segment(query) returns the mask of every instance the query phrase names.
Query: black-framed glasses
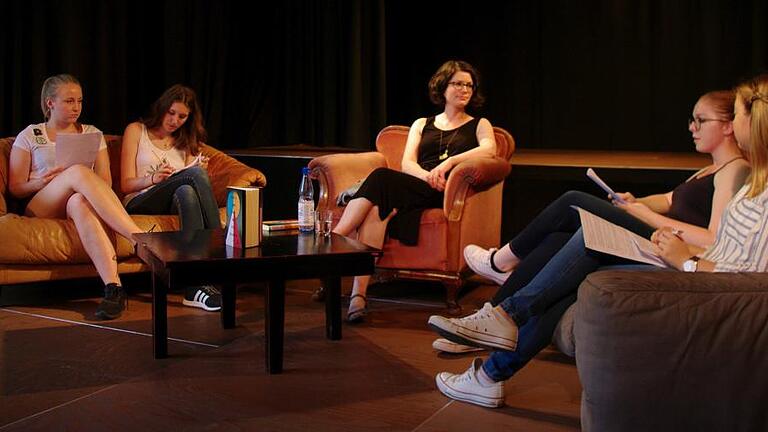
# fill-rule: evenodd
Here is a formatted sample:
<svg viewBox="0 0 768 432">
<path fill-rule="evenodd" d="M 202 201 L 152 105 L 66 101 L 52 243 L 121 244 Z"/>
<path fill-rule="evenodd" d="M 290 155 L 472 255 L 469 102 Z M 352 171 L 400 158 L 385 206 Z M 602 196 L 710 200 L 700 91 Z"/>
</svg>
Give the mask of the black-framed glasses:
<svg viewBox="0 0 768 432">
<path fill-rule="evenodd" d="M 701 127 L 702 124 L 708 122 L 712 121 L 721 122 L 727 122 L 731 120 L 720 119 L 716 119 L 697 117 L 689 117 L 688 121 L 688 125 L 689 127 L 693 124 L 695 132 L 696 131 L 700 131 Z"/>
<path fill-rule="evenodd" d="M 453 87 L 458 90 L 465 89 L 469 91 L 473 91 L 475 87 L 474 83 L 470 82 L 452 81 L 451 81 L 447 83 Z"/>
</svg>

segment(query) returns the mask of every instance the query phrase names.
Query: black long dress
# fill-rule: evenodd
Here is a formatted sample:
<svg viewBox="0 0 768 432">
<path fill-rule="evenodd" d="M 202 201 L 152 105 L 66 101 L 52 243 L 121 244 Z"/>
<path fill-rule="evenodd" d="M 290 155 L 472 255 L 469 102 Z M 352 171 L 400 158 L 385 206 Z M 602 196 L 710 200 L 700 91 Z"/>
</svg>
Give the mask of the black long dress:
<svg viewBox="0 0 768 432">
<path fill-rule="evenodd" d="M 414 176 L 387 168 L 380 168 L 373 171 L 362 184 L 354 198 L 364 197 L 379 207 L 379 215 L 382 220 L 389 215 L 393 209 L 397 209 L 397 213 L 388 224 L 387 233 L 390 238 L 394 238 L 407 245 L 416 245 L 418 241 L 419 226 L 422 210 L 432 208 L 442 208 L 444 193 L 434 189 L 426 182 Z M 479 146 L 476 136 L 477 127 L 480 119 L 476 118 L 455 129 L 444 131 L 435 127 L 433 116 L 426 120 L 418 150 L 417 162 L 423 169 L 430 171 L 441 163 L 446 158 L 440 159 L 440 155 L 452 156 Z"/>
</svg>

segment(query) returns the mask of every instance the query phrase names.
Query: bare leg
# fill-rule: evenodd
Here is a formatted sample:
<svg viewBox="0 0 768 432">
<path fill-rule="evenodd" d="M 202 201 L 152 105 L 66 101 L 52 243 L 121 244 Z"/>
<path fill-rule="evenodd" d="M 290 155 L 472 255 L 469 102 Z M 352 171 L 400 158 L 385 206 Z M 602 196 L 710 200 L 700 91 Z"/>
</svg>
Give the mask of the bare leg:
<svg viewBox="0 0 768 432">
<path fill-rule="evenodd" d="M 102 224 L 96 213 L 84 196 L 78 192 L 71 196 L 66 205 L 67 216 L 74 222 L 83 246 L 91 259 L 104 284 L 114 283 L 120 285 L 117 267 L 116 253 L 112 244 L 106 233 Z"/>
<path fill-rule="evenodd" d="M 348 237 L 359 228 L 365 221 L 373 207 L 373 203 L 365 198 L 357 198 L 350 201 L 344 211 L 339 222 L 333 230 L 336 233 Z"/>
<path fill-rule="evenodd" d="M 128 214 L 110 187 L 90 169 L 81 165 L 75 165 L 65 170 L 57 176 L 34 196 L 27 206 L 27 214 L 38 217 L 63 218 L 67 217 L 67 202 L 74 193 L 82 194 L 101 219 L 110 227 L 128 240 L 133 244 L 132 234 L 142 232 Z"/>
<path fill-rule="evenodd" d="M 379 217 L 379 210 L 377 206 L 372 206 L 358 230 L 358 240 L 369 246 L 379 249 L 383 246 L 387 226 L 392 217 L 397 213 L 394 209 L 383 221 Z M 367 292 L 367 287 L 370 281 L 370 276 L 358 276 L 354 279 L 352 291 L 352 296 L 359 295 L 365 297 Z M 365 300 L 360 297 L 354 297 L 350 302 L 349 310 L 356 310 L 365 306 Z"/>
<path fill-rule="evenodd" d="M 520 263 L 520 259 L 513 253 L 508 244 L 506 244 L 499 249 L 493 256 L 493 264 L 500 270 L 504 272 L 510 271 L 516 268 L 519 263 Z"/>
</svg>

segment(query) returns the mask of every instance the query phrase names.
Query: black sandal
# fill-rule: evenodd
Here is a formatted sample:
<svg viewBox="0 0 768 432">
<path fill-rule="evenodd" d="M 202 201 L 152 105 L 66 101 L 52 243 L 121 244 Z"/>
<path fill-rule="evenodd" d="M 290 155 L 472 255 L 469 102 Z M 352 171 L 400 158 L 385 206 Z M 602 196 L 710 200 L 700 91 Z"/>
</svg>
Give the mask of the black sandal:
<svg viewBox="0 0 768 432">
<path fill-rule="evenodd" d="M 359 297 L 363 299 L 364 303 L 364 307 L 354 310 L 348 310 L 347 317 L 347 321 L 351 323 L 357 323 L 362 322 L 367 315 L 367 299 L 365 295 L 355 294 L 350 297 L 350 306 L 353 298 Z"/>
</svg>

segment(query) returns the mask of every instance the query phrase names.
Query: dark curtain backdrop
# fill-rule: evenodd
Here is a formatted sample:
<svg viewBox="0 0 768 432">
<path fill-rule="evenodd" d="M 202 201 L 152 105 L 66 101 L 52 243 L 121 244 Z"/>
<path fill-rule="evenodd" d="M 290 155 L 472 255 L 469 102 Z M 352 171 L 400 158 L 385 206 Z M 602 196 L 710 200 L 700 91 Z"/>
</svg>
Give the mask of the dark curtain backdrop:
<svg viewBox="0 0 768 432">
<path fill-rule="evenodd" d="M 427 77 L 446 58 L 463 58 L 481 70 L 487 103 L 480 113 L 493 123 L 512 132 L 521 147 L 669 151 L 692 151 L 693 147 L 686 121 L 699 95 L 709 90 L 730 88 L 743 79 L 768 70 L 768 9 L 766 0 L 728 1 L 541 0 L 537 1 L 481 2 L 386 2 L 387 32 L 388 122 L 410 124 L 413 118 L 432 108 L 423 96 Z"/>
<path fill-rule="evenodd" d="M 730 87 L 742 79 L 768 69 L 767 9 L 765 0 L 707 1 L 558 0 L 491 2 L 372 0 L 291 0 L 269 3 L 191 0 L 123 1 L 0 1 L 4 30 L 0 36 L 0 136 L 13 135 L 30 123 L 40 121 L 39 92 L 44 77 L 66 71 L 82 79 L 86 100 L 83 119 L 109 133 L 120 134 L 127 123 L 138 118 L 165 88 L 178 82 L 193 86 L 200 96 L 211 144 L 222 149 L 297 144 L 370 148 L 379 129 L 387 124 L 410 124 L 418 117 L 439 112 L 427 99 L 426 82 L 444 60 L 457 57 L 473 63 L 481 71 L 487 104 L 479 113 L 513 133 L 520 147 L 690 151 L 692 146 L 685 122 L 699 94 L 709 90 Z"/>
<path fill-rule="evenodd" d="M 179 82 L 195 88 L 201 101 L 210 143 L 221 148 L 280 145 L 298 143 L 367 148 L 378 130 L 385 125 L 384 16 L 383 1 L 334 1 L 290 0 L 278 2 L 218 1 L 87 1 L 10 1 L 0 2 L 0 13 L 6 26 L 0 37 L 0 56 L 4 61 L 0 73 L 0 135 L 14 135 L 28 124 L 42 120 L 39 104 L 40 85 L 48 75 L 65 72 L 78 76 L 83 86 L 85 102 L 82 120 L 100 127 L 105 133 L 121 134 L 126 124 L 145 114 L 149 106 L 168 86 Z"/>
</svg>

